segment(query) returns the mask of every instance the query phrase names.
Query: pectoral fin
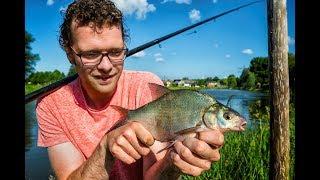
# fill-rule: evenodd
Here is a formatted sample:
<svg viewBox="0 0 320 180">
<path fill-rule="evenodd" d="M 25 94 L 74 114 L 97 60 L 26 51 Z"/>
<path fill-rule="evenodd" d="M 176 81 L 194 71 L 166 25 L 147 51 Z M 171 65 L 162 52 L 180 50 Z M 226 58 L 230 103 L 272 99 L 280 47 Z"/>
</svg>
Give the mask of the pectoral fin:
<svg viewBox="0 0 320 180">
<path fill-rule="evenodd" d="M 182 130 L 181 130 L 177 132 L 175 132 L 175 134 L 180 135 L 186 134 L 199 132 L 200 131 L 198 130 L 203 128 L 201 126 L 197 126 L 195 127 L 189 128 Z"/>
<path fill-rule="evenodd" d="M 177 141 L 178 140 L 173 140 L 175 141 L 170 141 L 170 144 L 164 148 L 160 150 L 155 154 L 157 154 L 163 151 L 171 148 Z"/>
</svg>

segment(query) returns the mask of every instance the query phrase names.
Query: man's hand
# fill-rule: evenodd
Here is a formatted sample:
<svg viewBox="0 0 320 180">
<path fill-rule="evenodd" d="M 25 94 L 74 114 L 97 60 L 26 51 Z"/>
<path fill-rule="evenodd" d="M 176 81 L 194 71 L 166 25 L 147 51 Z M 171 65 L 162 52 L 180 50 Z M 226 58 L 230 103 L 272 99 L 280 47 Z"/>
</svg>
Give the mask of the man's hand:
<svg viewBox="0 0 320 180">
<path fill-rule="evenodd" d="M 174 150 L 170 153 L 173 164 L 179 168 L 183 173 L 191 175 L 196 176 L 200 175 L 204 170 L 210 169 L 211 163 L 220 159 L 219 148 L 223 145 L 224 141 L 224 137 L 222 133 L 218 130 L 212 130 L 208 131 L 198 132 L 198 138 L 192 137 L 187 137 L 181 141 L 177 141 L 174 146 Z"/>
<path fill-rule="evenodd" d="M 146 156 L 150 151 L 149 147 L 154 143 L 154 139 L 150 132 L 145 129 L 140 123 L 134 122 L 130 122 L 110 132 L 106 136 L 106 144 L 111 154 L 116 158 L 128 164 L 134 163 L 137 160 L 141 158 L 141 156 Z"/>
</svg>

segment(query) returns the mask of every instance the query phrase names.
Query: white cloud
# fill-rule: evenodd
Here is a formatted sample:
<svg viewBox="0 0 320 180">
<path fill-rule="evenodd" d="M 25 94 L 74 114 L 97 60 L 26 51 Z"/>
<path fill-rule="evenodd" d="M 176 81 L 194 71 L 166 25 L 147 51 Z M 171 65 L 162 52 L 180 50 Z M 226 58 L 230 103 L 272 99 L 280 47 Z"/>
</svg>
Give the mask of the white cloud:
<svg viewBox="0 0 320 180">
<path fill-rule="evenodd" d="M 200 20 L 201 18 L 200 11 L 195 9 L 191 10 L 189 13 L 189 17 L 192 23 L 193 23 Z"/>
<path fill-rule="evenodd" d="M 192 0 L 163 0 L 161 3 L 161 4 L 174 1 L 178 4 L 184 4 L 182 3 L 187 4 L 191 4 Z"/>
<path fill-rule="evenodd" d="M 250 55 L 250 54 L 254 54 L 253 53 L 252 49 L 244 49 L 242 52 L 242 53 Z"/>
<path fill-rule="evenodd" d="M 292 37 L 288 36 L 288 44 L 290 45 L 294 45 L 295 43 L 295 39 Z"/>
<path fill-rule="evenodd" d="M 59 10 L 59 12 L 65 13 L 67 9 L 67 7 L 60 7 Z"/>
<path fill-rule="evenodd" d="M 54 0 L 47 0 L 47 5 L 50 6 L 54 4 Z"/>
<path fill-rule="evenodd" d="M 161 57 L 158 57 L 154 60 L 157 62 L 163 62 L 165 60 Z"/>
<path fill-rule="evenodd" d="M 146 55 L 144 51 L 139 51 L 141 52 L 138 52 L 132 55 L 132 57 L 137 58 L 141 58 L 145 56 Z"/>
<path fill-rule="evenodd" d="M 225 57 L 227 58 L 231 58 L 231 55 L 230 54 L 226 54 Z"/>
<path fill-rule="evenodd" d="M 213 0 L 213 3 L 217 3 L 219 1 L 217 0 Z"/>
<path fill-rule="evenodd" d="M 129 15 L 135 14 L 137 19 L 139 19 L 141 20 L 146 18 L 146 14 L 149 12 L 152 12 L 156 10 L 156 7 L 152 4 L 150 4 L 146 1 L 148 0 L 112 0 L 115 4 L 124 14 Z"/>
<path fill-rule="evenodd" d="M 158 57 L 162 56 L 161 53 L 158 53 L 154 54 L 154 57 Z"/>
</svg>

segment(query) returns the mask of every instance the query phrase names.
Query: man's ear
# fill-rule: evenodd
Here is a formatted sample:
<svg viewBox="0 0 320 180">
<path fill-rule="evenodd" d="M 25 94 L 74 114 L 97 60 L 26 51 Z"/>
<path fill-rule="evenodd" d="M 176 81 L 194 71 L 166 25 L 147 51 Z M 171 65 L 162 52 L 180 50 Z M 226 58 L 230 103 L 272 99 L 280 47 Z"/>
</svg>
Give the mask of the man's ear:
<svg viewBox="0 0 320 180">
<path fill-rule="evenodd" d="M 76 65 L 75 62 L 74 58 L 73 53 L 70 48 L 66 47 L 65 50 L 66 54 L 68 59 L 71 64 Z"/>
</svg>

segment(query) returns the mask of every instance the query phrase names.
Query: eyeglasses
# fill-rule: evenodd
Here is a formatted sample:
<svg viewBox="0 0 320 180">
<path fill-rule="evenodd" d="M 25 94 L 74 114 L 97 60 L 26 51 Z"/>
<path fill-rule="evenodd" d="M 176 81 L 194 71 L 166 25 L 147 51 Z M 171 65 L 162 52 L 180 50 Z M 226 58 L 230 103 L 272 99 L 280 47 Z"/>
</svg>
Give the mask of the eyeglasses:
<svg viewBox="0 0 320 180">
<path fill-rule="evenodd" d="M 70 47 L 74 52 L 81 60 L 83 66 L 90 68 L 94 67 L 101 63 L 102 60 L 104 56 L 107 56 L 111 64 L 116 65 L 122 64 L 126 56 L 128 49 L 126 48 L 120 48 L 111 49 L 109 52 L 103 53 L 99 51 L 90 51 L 79 53 L 78 53 L 71 47 Z"/>
</svg>

